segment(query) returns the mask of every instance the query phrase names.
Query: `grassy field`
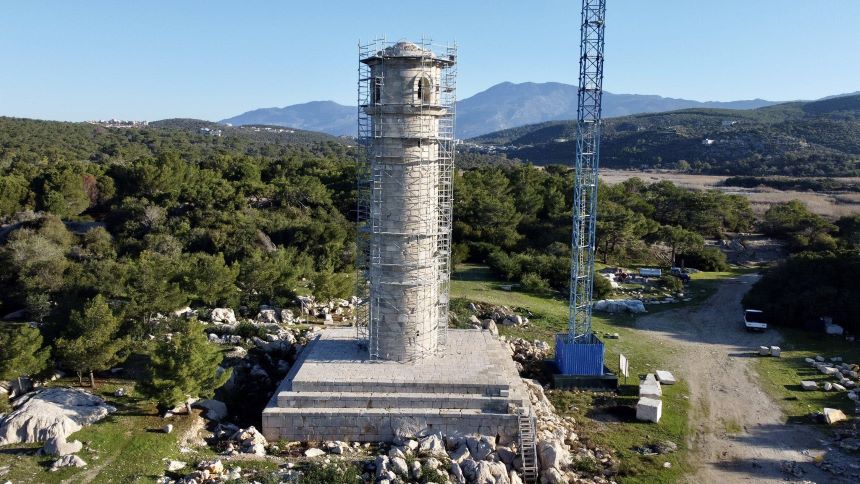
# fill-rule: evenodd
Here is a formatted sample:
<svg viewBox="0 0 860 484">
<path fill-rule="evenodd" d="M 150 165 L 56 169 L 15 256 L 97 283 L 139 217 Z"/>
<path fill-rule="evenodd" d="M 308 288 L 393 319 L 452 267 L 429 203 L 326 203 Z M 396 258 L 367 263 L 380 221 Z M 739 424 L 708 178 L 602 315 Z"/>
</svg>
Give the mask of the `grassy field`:
<svg viewBox="0 0 860 484">
<path fill-rule="evenodd" d="M 206 449 L 198 449 L 189 453 L 180 453 L 180 440 L 192 422 L 191 418 L 179 416 L 167 421 L 158 415 L 154 406 L 136 396 L 133 391 L 134 383 L 129 381 L 113 380 L 97 386 L 96 392 L 117 408 L 116 412 L 105 419 L 70 436 L 68 440 L 79 440 L 84 443 L 84 449 L 78 455 L 89 464 L 86 468 L 69 468 L 50 473 L 49 469 L 55 458 L 34 455 L 40 444 L 16 444 L 0 447 L 0 470 L 8 466 L 8 473 L 0 477 L 3 482 L 8 480 L 14 483 L 81 483 L 85 482 L 102 483 L 153 482 L 156 477 L 163 475 L 168 458 L 192 463 L 214 456 Z M 267 463 L 231 461 L 230 466 L 238 465 L 244 469 L 265 467 L 275 471 L 276 465 Z M 129 396 L 115 398 L 114 391 L 121 386 L 130 391 Z M 174 432 L 166 435 L 160 429 L 168 423 L 174 424 Z M 77 381 L 59 380 L 54 385 L 73 386 Z"/>
<path fill-rule="evenodd" d="M 803 422 L 811 422 L 807 415 L 811 412 L 820 411 L 825 407 L 842 409 L 849 416 L 853 415 L 855 405 L 843 392 L 803 391 L 800 386 L 800 380 L 812 380 L 821 384 L 828 381 L 833 383 L 838 381 L 833 377 L 822 374 L 803 360 L 819 355 L 828 359 L 832 357 L 841 357 L 846 363 L 860 363 L 860 346 L 855 342 L 848 342 L 842 337 L 828 336 L 792 330 L 780 329 L 785 338 L 780 358 L 770 358 L 764 357 L 755 359 L 755 368 L 760 376 L 764 389 L 778 402 L 790 421 Z"/>
<path fill-rule="evenodd" d="M 580 439 L 590 441 L 599 447 L 610 448 L 621 458 L 621 482 L 673 482 L 692 470 L 686 447 L 688 428 L 687 416 L 689 405 L 687 386 L 682 382 L 674 386 L 664 386 L 663 418 L 658 425 L 636 421 L 632 408 L 638 397 L 638 376 L 664 367 L 677 350 L 634 329 L 635 317 L 630 315 L 607 315 L 596 313 L 592 325 L 598 334 L 618 333 L 619 339 L 604 339 L 606 365 L 613 371 L 618 371 L 618 354 L 624 354 L 630 360 L 630 378 L 625 386 L 623 379 L 619 394 L 553 390 L 550 397 L 560 413 L 576 418 L 582 433 Z M 464 265 L 454 274 L 451 291 L 454 311 L 463 322 L 468 316 L 468 301 L 507 306 L 532 313 L 529 327 L 500 326 L 500 334 L 531 340 L 540 339 L 554 345 L 554 334 L 566 330 L 568 315 L 567 299 L 560 295 L 539 295 L 500 289 L 505 283 L 494 280 L 489 270 L 483 266 Z M 735 273 L 698 273 L 686 289 L 692 301 L 649 306 L 649 311 L 660 311 L 696 304 L 710 296 L 716 290 L 720 279 L 731 277 Z M 678 451 L 669 455 L 645 456 L 634 449 L 669 439 L 678 445 Z M 663 468 L 664 462 L 670 462 L 671 468 Z"/>
</svg>

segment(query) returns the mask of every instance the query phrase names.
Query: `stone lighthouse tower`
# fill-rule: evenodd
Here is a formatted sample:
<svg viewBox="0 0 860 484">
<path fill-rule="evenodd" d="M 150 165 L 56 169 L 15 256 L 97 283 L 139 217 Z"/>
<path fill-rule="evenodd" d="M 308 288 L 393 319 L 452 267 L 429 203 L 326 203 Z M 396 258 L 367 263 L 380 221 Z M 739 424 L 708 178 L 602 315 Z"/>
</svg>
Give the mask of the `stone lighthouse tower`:
<svg viewBox="0 0 860 484">
<path fill-rule="evenodd" d="M 366 147 L 367 157 L 363 199 L 359 204 L 360 246 L 366 285 L 366 304 L 363 324 L 371 358 L 398 361 L 413 361 L 435 353 L 438 345 L 445 340 L 448 312 L 448 285 L 450 268 L 451 180 L 453 165 L 453 70 L 455 55 L 452 50 L 437 55 L 428 46 L 399 41 L 365 53 L 361 58 L 364 89 L 360 88 L 360 138 Z"/>
<path fill-rule="evenodd" d="M 451 242 L 452 180 L 455 142 L 453 133 L 456 54 L 454 47 L 433 47 L 430 43 L 390 42 L 381 39 L 359 47 L 357 228 L 358 304 L 356 312 L 359 345 L 353 328 L 329 327 L 314 332 L 263 412 L 263 432 L 266 438 L 308 441 L 338 440 L 370 442 L 388 441 L 426 429 L 433 433 L 515 436 L 526 420 L 533 424 L 529 395 L 505 344 L 486 329 L 447 329 Z"/>
</svg>

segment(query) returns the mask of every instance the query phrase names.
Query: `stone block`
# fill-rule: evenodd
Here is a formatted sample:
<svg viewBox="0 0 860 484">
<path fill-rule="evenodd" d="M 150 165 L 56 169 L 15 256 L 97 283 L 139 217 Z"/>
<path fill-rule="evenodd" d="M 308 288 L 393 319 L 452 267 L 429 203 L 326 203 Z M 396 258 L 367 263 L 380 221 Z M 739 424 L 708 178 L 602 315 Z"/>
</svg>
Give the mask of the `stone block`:
<svg viewBox="0 0 860 484">
<path fill-rule="evenodd" d="M 662 396 L 662 392 L 660 383 L 656 379 L 655 374 L 648 374 L 645 379 L 641 382 L 639 386 L 639 396 L 644 397 L 659 398 Z"/>
<path fill-rule="evenodd" d="M 841 410 L 829 408 L 824 408 L 823 412 L 826 423 L 833 424 L 843 420 L 847 420 L 847 417 Z"/>
<path fill-rule="evenodd" d="M 662 401 L 654 398 L 643 397 L 639 399 L 636 408 L 636 416 L 637 420 L 655 422 L 653 423 L 658 423 L 662 415 Z"/>
<path fill-rule="evenodd" d="M 759 355 L 764 356 L 769 356 L 770 354 L 770 348 L 767 346 L 759 346 Z"/>
<path fill-rule="evenodd" d="M 771 346 L 770 349 L 770 355 L 776 357 L 780 357 L 781 355 L 781 348 L 778 346 Z"/>
<path fill-rule="evenodd" d="M 671 372 L 662 370 L 658 370 L 656 373 L 656 378 L 660 384 L 667 385 L 671 385 L 676 383 L 676 379 Z"/>
<path fill-rule="evenodd" d="M 811 391 L 818 390 L 818 386 L 816 382 L 812 381 L 801 381 L 800 383 L 803 390 L 807 391 Z"/>
</svg>

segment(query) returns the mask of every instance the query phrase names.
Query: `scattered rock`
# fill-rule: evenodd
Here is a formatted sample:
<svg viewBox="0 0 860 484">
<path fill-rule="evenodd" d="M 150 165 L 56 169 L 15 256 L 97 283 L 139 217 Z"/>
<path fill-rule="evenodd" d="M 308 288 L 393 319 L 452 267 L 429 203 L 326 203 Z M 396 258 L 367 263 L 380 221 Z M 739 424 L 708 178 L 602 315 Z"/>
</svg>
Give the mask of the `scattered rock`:
<svg viewBox="0 0 860 484">
<path fill-rule="evenodd" d="M 162 429 L 163 433 L 168 434 L 172 433 L 174 426 L 171 424 L 166 424 Z"/>
<path fill-rule="evenodd" d="M 229 415 L 227 405 L 219 400 L 210 399 L 206 400 L 197 400 L 191 407 L 205 409 L 204 418 L 214 421 L 221 421 Z"/>
<path fill-rule="evenodd" d="M 313 458 L 323 456 L 326 454 L 323 450 L 316 448 L 308 448 L 304 453 L 305 456 L 309 458 Z"/>
<path fill-rule="evenodd" d="M 233 325 L 239 324 L 238 323 L 234 313 L 233 309 L 227 308 L 216 308 L 212 310 L 210 316 L 210 320 L 214 323 L 219 323 Z"/>
<path fill-rule="evenodd" d="M 53 463 L 50 469 L 53 472 L 66 467 L 75 467 L 79 468 L 84 467 L 88 464 L 77 455 L 67 455 L 62 457 Z"/>
<path fill-rule="evenodd" d="M 662 370 L 656 370 L 656 378 L 659 383 L 665 385 L 671 385 L 676 383 L 676 379 L 671 372 Z"/>
<path fill-rule="evenodd" d="M 390 469 L 397 474 L 401 476 L 409 476 L 409 469 L 406 462 L 404 458 L 398 457 L 390 459 Z"/>
<path fill-rule="evenodd" d="M 803 390 L 807 391 L 811 391 L 818 390 L 818 386 L 816 382 L 814 381 L 801 381 L 800 383 Z"/>
<path fill-rule="evenodd" d="M 65 435 L 59 437 L 53 437 L 47 440 L 42 450 L 46 455 L 59 456 L 64 456 L 77 453 L 82 449 L 83 445 L 80 441 L 76 440 L 67 443 Z"/>
<path fill-rule="evenodd" d="M 443 440 L 440 434 L 432 434 L 422 438 L 418 442 L 418 454 L 426 456 L 447 457 L 447 454 Z"/>
<path fill-rule="evenodd" d="M 841 410 L 829 408 L 824 408 L 823 411 L 825 422 L 829 424 L 833 424 L 843 420 L 847 420 L 847 417 Z"/>
<path fill-rule="evenodd" d="M 180 470 L 185 468 L 187 465 L 187 463 L 182 461 L 173 460 L 169 460 L 167 467 L 167 471 L 172 472 L 176 472 Z"/>
</svg>

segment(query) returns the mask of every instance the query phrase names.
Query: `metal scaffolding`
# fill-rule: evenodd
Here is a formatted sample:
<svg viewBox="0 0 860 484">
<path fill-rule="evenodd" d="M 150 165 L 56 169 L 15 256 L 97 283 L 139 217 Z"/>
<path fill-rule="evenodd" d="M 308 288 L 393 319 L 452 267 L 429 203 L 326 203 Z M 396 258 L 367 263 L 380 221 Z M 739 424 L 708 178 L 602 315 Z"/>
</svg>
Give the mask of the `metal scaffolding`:
<svg viewBox="0 0 860 484">
<path fill-rule="evenodd" d="M 454 133 L 456 65 L 456 45 L 439 46 L 426 39 L 418 43 L 389 42 L 382 38 L 359 46 L 358 106 L 357 261 L 358 278 L 357 337 L 366 345 L 371 359 L 415 360 L 434 353 L 437 346 L 447 341 L 452 214 L 452 191 L 455 144 Z"/>
</svg>

